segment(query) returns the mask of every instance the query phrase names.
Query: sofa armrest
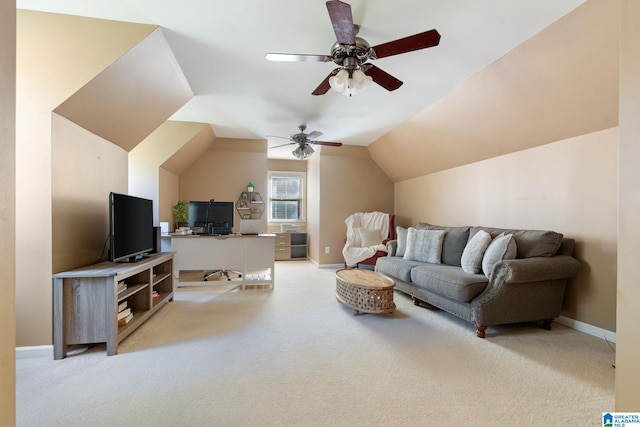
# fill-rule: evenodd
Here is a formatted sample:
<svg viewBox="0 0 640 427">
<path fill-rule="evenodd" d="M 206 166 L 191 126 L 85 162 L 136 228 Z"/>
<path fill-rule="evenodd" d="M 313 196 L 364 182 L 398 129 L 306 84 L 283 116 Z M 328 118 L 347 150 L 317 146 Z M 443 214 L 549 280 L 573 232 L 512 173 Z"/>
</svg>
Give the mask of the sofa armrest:
<svg viewBox="0 0 640 427">
<path fill-rule="evenodd" d="M 535 282 L 548 280 L 567 279 L 574 277 L 579 271 L 581 267 L 581 263 L 576 259 L 571 256 L 563 255 L 558 255 L 551 257 L 534 257 L 521 259 L 503 260 L 496 263 L 492 272 L 492 279 L 498 280 L 511 283 L 518 283 Z"/>
<path fill-rule="evenodd" d="M 386 248 L 387 256 L 395 256 L 395 255 L 397 248 L 397 242 L 396 238 L 391 240 L 387 240 L 386 243 Z"/>
<path fill-rule="evenodd" d="M 483 292 L 471 302 L 473 322 L 477 325 L 490 325 L 552 319 L 560 315 L 566 282 L 577 274 L 581 267 L 581 263 L 575 258 L 565 255 L 558 255 L 551 257 L 537 257 L 500 261 L 495 264 L 489 283 Z"/>
</svg>

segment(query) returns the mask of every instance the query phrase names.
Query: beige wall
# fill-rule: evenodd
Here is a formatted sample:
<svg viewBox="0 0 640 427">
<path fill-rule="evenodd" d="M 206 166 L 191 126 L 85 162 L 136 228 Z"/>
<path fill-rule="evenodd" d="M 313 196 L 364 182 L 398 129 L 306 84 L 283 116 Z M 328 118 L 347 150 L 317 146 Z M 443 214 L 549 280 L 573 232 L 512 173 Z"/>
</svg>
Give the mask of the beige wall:
<svg viewBox="0 0 640 427">
<path fill-rule="evenodd" d="M 52 186 L 52 110 L 130 48 L 150 31 L 153 27 L 62 15 L 25 11 L 17 11 L 16 93 L 16 314 L 18 346 L 51 344 L 51 275 L 53 271 Z M 99 254 L 102 248 L 98 247 L 85 247 L 79 250 Z M 64 248 L 73 252 L 78 248 Z M 83 259 L 89 259 L 88 252 Z"/>
<path fill-rule="evenodd" d="M 107 233 L 108 192 L 113 191 L 127 193 L 128 155 L 124 149 L 96 134 L 97 130 L 120 125 L 119 131 L 127 133 L 126 142 L 131 145 L 130 135 L 145 135 L 183 104 L 192 95 L 181 72 L 174 67 L 168 72 L 163 64 L 176 65 L 169 48 L 157 49 L 165 40 L 154 26 L 125 23 L 62 15 L 23 11 L 18 11 L 17 27 L 16 192 L 16 314 L 18 346 L 51 344 L 51 273 L 87 265 L 107 256 L 102 254 Z M 119 78 L 118 73 L 131 74 L 141 81 L 136 106 L 139 111 L 130 111 L 126 123 L 113 123 L 114 116 L 105 113 L 102 100 L 108 97 L 111 103 L 118 104 L 117 94 L 128 97 L 130 92 L 122 87 L 132 84 L 132 77 Z M 76 113 L 86 118 L 89 113 L 92 131 L 75 124 Z M 59 109 L 65 118 L 51 112 L 71 97 L 74 101 Z M 153 52 L 170 57 L 152 60 Z M 146 40 L 146 48 L 131 49 Z M 154 96 L 169 87 L 169 95 Z M 146 102 L 153 102 L 153 108 L 143 108 Z M 127 71 L 122 69 L 122 60 L 128 65 Z M 162 77 L 148 76 L 153 72 L 159 73 Z M 82 96 L 72 97 L 77 90 Z"/>
<path fill-rule="evenodd" d="M 619 179 L 618 244 L 617 333 L 616 371 L 616 411 L 638 411 L 640 407 L 640 346 L 638 327 L 640 323 L 640 313 L 638 309 L 640 298 L 640 274 L 638 267 L 640 256 L 640 171 L 640 145 L 637 140 L 640 133 L 640 61 L 640 3 L 635 0 L 623 0 L 621 14 L 620 118 Z"/>
<path fill-rule="evenodd" d="M 198 135 L 204 125 L 201 123 L 166 121 L 134 148 L 129 154 L 129 194 L 150 199 L 154 201 L 154 224 L 158 225 L 160 221 L 160 193 L 161 189 L 160 180 L 161 166 L 182 148 Z"/>
<path fill-rule="evenodd" d="M 565 297 L 562 315 L 611 331 L 616 331 L 615 313 L 616 259 L 617 166 L 618 128 L 606 130 L 554 143 L 397 183 L 395 207 L 398 225 L 410 226 L 422 221 L 445 225 L 482 225 L 498 227 L 554 230 L 576 239 L 576 255 L 584 266 L 579 276 L 570 281 Z"/>
<path fill-rule="evenodd" d="M 342 250 L 346 233 L 345 219 L 353 213 L 377 211 L 393 213 L 394 187 L 392 182 L 371 158 L 366 147 L 354 146 L 330 147 L 324 146 L 318 155 L 319 163 L 317 172 L 319 184 L 315 194 L 317 206 L 318 215 L 316 228 L 317 232 L 313 234 L 310 243 L 312 247 L 311 258 L 319 264 L 344 264 Z M 329 247 L 330 253 L 325 253 L 325 247 Z"/>
<path fill-rule="evenodd" d="M 267 194 L 267 140 L 248 140 L 217 138 L 205 153 L 179 176 L 179 199 L 199 201 L 213 200 L 237 202 L 241 192 L 246 191 L 246 184 L 250 181 L 256 183 L 255 191 L 260 192 L 264 200 Z M 234 222 L 234 232 L 239 230 L 240 219 L 236 211 Z M 263 214 L 264 231 L 267 227 L 267 216 Z"/>
<path fill-rule="evenodd" d="M 173 231 L 174 223 L 172 208 L 179 200 L 179 176 L 163 168 L 159 168 L 159 222 L 168 222 L 169 224 L 170 231 Z"/>
<path fill-rule="evenodd" d="M 110 191 L 127 194 L 127 152 L 123 149 L 54 113 L 52 117 L 52 224 L 53 249 L 52 258 L 52 267 L 54 272 L 64 271 L 105 260 L 107 256 L 105 245 L 109 232 L 109 222 L 108 198 Z M 33 319 L 34 325 L 41 325 L 42 319 Z M 51 306 L 50 298 L 46 298 L 46 305 Z"/>
<path fill-rule="evenodd" d="M 210 125 L 202 123 L 167 121 L 147 139 L 157 139 L 156 145 L 173 147 L 171 156 L 160 165 L 159 200 L 159 222 L 168 222 L 171 230 L 175 227 L 172 209 L 179 199 L 179 178 L 182 173 L 187 170 L 210 149 L 216 138 Z M 175 146 L 180 146 L 176 151 Z"/>
<path fill-rule="evenodd" d="M 317 243 L 320 239 L 320 221 L 322 213 L 321 208 L 321 152 L 324 147 L 320 150 L 320 153 L 316 153 L 307 160 L 307 223 L 308 245 L 308 258 L 317 263 L 320 263 L 320 249 Z"/>
<path fill-rule="evenodd" d="M 16 16 L 15 2 L 0 0 L 0 172 L 0 228 L 3 232 L 0 242 L 0 304 L 0 425 L 7 426 L 15 425 L 15 382 L 15 343 L 16 339 L 15 298 L 15 253 L 16 249 L 15 234 L 15 198 L 16 168 L 15 159 L 16 141 L 15 137 L 16 89 Z"/>
</svg>

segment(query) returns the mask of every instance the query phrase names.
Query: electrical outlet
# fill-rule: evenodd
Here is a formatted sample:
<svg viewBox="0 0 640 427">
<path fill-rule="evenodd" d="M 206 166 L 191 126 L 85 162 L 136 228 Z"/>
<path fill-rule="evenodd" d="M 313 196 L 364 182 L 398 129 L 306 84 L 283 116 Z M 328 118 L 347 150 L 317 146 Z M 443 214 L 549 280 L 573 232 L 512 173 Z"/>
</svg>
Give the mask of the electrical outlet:
<svg viewBox="0 0 640 427">
<path fill-rule="evenodd" d="M 325 248 L 325 254 L 329 254 L 330 252 L 330 248 L 331 247 L 327 246 Z"/>
</svg>

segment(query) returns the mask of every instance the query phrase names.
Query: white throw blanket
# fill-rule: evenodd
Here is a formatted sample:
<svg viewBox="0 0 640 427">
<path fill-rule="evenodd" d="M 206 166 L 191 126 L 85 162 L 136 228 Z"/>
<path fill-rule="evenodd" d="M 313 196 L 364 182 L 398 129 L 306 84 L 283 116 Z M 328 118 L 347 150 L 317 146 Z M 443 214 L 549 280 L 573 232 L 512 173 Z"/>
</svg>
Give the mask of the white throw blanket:
<svg viewBox="0 0 640 427">
<path fill-rule="evenodd" d="M 342 252 L 346 263 L 349 266 L 354 265 L 373 256 L 379 250 L 386 251 L 386 246 L 381 242 L 388 237 L 389 231 L 389 214 L 378 212 L 363 213 L 359 212 L 351 215 L 345 221 L 347 228 L 347 240 Z"/>
</svg>

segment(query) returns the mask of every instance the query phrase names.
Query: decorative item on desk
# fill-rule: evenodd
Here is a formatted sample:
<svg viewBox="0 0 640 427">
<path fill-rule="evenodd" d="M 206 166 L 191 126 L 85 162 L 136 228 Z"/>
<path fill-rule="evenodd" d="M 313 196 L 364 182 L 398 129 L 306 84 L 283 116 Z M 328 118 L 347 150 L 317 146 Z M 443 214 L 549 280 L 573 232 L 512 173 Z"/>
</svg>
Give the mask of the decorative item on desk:
<svg viewBox="0 0 640 427">
<path fill-rule="evenodd" d="M 189 202 L 186 200 L 179 200 L 177 204 L 173 206 L 172 211 L 173 209 L 173 216 L 176 223 L 175 228 L 176 230 L 184 226 L 188 226 L 189 216 Z"/>
<path fill-rule="evenodd" d="M 250 180 L 247 184 L 247 191 L 249 192 L 253 192 L 255 187 L 255 183 L 251 181 Z"/>
</svg>

